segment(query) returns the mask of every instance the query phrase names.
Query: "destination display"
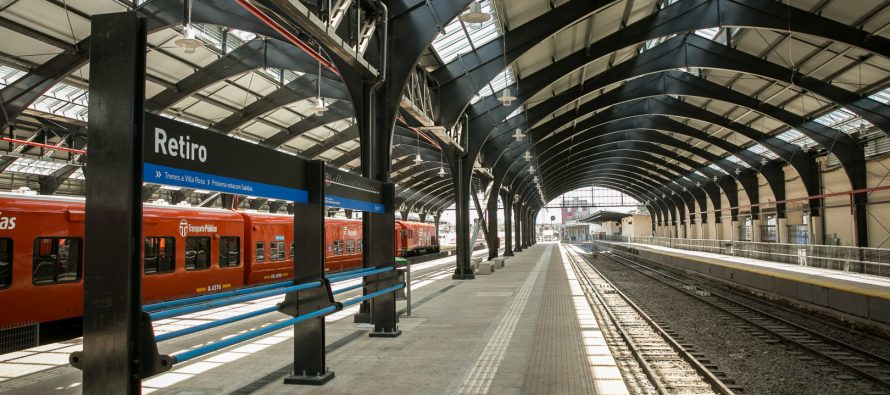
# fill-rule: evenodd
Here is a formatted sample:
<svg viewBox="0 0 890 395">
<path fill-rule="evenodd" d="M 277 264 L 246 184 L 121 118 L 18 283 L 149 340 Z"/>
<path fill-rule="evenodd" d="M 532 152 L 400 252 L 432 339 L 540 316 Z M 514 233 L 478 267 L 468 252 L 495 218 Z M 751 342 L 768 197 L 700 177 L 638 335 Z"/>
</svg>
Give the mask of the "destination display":
<svg viewBox="0 0 890 395">
<path fill-rule="evenodd" d="M 304 179 L 305 163 L 303 159 L 211 131 L 203 129 L 150 113 L 146 113 L 143 147 L 143 178 L 145 182 L 235 194 L 256 196 L 302 203 L 308 202 L 308 195 Z"/>
<path fill-rule="evenodd" d="M 325 168 L 325 206 L 334 207 L 374 213 L 385 213 L 385 207 L 383 203 L 382 189 L 383 183 L 371 180 L 333 168 Z"/>
</svg>

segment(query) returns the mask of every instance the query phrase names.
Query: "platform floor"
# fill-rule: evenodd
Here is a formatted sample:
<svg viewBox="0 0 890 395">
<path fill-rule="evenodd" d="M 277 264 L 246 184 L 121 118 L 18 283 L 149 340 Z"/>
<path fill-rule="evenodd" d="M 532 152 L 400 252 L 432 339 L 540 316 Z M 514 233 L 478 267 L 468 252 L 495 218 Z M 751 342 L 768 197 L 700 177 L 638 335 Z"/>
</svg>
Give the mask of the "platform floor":
<svg viewBox="0 0 890 395">
<path fill-rule="evenodd" d="M 411 318 L 402 316 L 400 324 L 403 334 L 397 338 L 369 338 L 369 326 L 351 323 L 352 310 L 328 317 L 328 365 L 337 377 L 322 387 L 285 386 L 281 379 L 291 371 L 292 353 L 292 333 L 287 330 L 176 366 L 172 371 L 143 381 L 144 393 L 181 394 L 386 393 L 421 393 L 510 394 L 521 393 L 572 394 L 623 394 L 627 391 L 570 267 L 564 260 L 558 244 L 538 244 L 510 258 L 504 268 L 470 281 L 452 281 L 453 257 L 430 263 L 424 271 L 418 270 L 413 289 L 414 304 Z M 61 366 L 43 372 L 39 380 L 31 380 L 33 374 L 13 379 L 0 385 L 29 382 L 25 385 L 13 385 L 16 391 L 34 393 L 79 393 L 80 373 L 72 368 Z M 161 352 L 171 353 L 218 339 L 228 334 L 260 325 L 262 321 L 251 321 L 238 328 L 223 329 L 162 343 Z"/>
</svg>

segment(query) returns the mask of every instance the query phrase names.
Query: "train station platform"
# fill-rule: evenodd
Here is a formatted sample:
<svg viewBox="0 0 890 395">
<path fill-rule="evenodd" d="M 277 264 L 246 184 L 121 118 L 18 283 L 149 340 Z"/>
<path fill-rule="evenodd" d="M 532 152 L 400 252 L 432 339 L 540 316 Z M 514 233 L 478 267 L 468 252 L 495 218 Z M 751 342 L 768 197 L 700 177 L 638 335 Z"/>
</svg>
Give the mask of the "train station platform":
<svg viewBox="0 0 890 395">
<path fill-rule="evenodd" d="M 666 264 L 722 280 L 774 298 L 778 298 L 838 317 L 842 319 L 867 325 L 886 333 L 890 333 L 890 278 L 873 275 L 769 261 L 715 253 L 680 249 L 648 244 L 610 241 L 596 241 L 606 245 L 617 247 L 655 263 Z"/>
<path fill-rule="evenodd" d="M 351 317 L 358 309 L 346 310 L 327 317 L 327 364 L 337 377 L 321 387 L 285 385 L 282 379 L 290 373 L 293 358 L 292 329 L 287 329 L 177 365 L 170 371 L 143 381 L 143 393 L 163 394 L 204 393 L 259 394 L 300 393 L 453 393 L 476 394 L 549 393 L 572 394 L 627 394 L 627 389 L 583 294 L 577 285 L 569 264 L 564 262 L 559 244 L 538 244 L 508 259 L 504 268 L 471 281 L 452 280 L 454 257 L 419 264 L 414 270 L 412 315 L 405 316 L 405 302 L 399 302 L 401 336 L 394 338 L 371 338 L 369 325 L 353 323 Z M 80 393 L 80 372 L 62 363 L 0 382 L 0 391 L 70 394 Z M 159 344 L 162 353 L 174 353 L 219 340 L 233 331 L 205 331 Z M 269 316 L 242 322 L 236 330 L 243 331 L 281 319 Z M 46 358 L 53 355 L 60 360 L 78 348 L 74 343 L 56 348 L 65 351 L 34 354 Z M 189 322 L 157 322 L 155 331 L 162 333 Z M 0 364 L 0 380 L 4 371 L 25 366 L 14 358 Z M 206 311 L 214 317 L 238 312 Z M 208 317 L 186 317 L 182 320 L 200 320 Z"/>
</svg>

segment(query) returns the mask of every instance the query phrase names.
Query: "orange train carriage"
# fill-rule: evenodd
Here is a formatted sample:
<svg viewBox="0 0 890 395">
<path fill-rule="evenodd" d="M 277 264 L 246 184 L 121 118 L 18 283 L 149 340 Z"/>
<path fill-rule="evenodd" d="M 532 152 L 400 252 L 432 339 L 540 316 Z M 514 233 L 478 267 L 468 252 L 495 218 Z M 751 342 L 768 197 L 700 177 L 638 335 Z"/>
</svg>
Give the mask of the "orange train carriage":
<svg viewBox="0 0 890 395">
<path fill-rule="evenodd" d="M 293 227 L 291 215 L 232 211 L 228 210 L 145 204 L 143 210 L 143 304 L 237 287 L 285 280 L 293 276 Z M 82 282 L 84 218 L 84 200 L 78 198 L 26 196 L 0 193 L 0 329 L 27 323 L 43 323 L 79 317 L 82 313 Z M 360 220 L 327 218 L 325 222 L 325 271 L 340 271 L 358 268 L 362 265 L 362 233 Z M 430 224 L 400 222 L 396 229 L 412 228 L 406 239 L 396 238 L 397 253 L 431 251 L 427 235 L 432 227 L 432 241 L 435 241 L 435 228 Z"/>
<path fill-rule="evenodd" d="M 435 253 L 439 252 L 439 246 L 437 236 L 436 228 L 434 224 L 404 221 L 396 221 L 395 230 L 395 236 L 396 254 L 400 257 L 408 257 L 431 253 Z"/>
</svg>

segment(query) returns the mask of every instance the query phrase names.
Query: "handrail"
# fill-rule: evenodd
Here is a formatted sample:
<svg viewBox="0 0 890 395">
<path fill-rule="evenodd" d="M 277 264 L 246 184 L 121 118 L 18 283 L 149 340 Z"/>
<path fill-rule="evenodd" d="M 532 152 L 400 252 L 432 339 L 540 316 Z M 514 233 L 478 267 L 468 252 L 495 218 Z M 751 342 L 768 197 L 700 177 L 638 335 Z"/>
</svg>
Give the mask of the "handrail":
<svg viewBox="0 0 890 395">
<path fill-rule="evenodd" d="M 318 281 L 277 289 L 261 292 L 252 293 L 247 295 L 233 297 L 226 299 L 191 305 L 174 309 L 157 312 L 149 313 L 150 318 L 154 321 L 172 317 L 230 305 L 277 295 L 322 286 L 322 282 Z"/>
<path fill-rule="evenodd" d="M 233 345 L 288 327 L 309 319 L 329 314 L 337 310 L 337 306 L 329 306 L 319 310 L 299 316 L 267 326 L 236 335 L 226 339 L 171 356 L 174 364 L 184 362 L 224 348 Z"/>
<path fill-rule="evenodd" d="M 242 314 L 235 316 L 213 321 L 187 328 L 182 329 L 175 331 L 158 335 L 155 336 L 156 341 L 159 342 L 195 333 L 246 319 L 273 312 L 278 311 L 278 307 L 276 306 L 266 308 Z"/>
<path fill-rule="evenodd" d="M 147 305 L 143 306 L 143 311 L 150 312 L 188 305 L 208 301 L 227 298 L 241 295 L 250 294 L 267 290 L 286 287 L 294 284 L 290 281 L 285 281 L 277 283 L 246 288 L 230 291 L 174 300 Z"/>
<path fill-rule="evenodd" d="M 392 292 L 405 287 L 405 283 L 399 283 L 389 287 L 382 290 L 377 291 L 370 294 L 343 301 L 342 304 L 344 308 L 361 302 L 381 295 L 390 292 Z"/>
<path fill-rule="evenodd" d="M 377 274 L 394 270 L 394 267 L 390 266 L 391 267 L 387 267 L 356 273 L 350 275 L 337 277 L 329 280 L 332 282 L 339 282 L 361 277 Z"/>
</svg>

